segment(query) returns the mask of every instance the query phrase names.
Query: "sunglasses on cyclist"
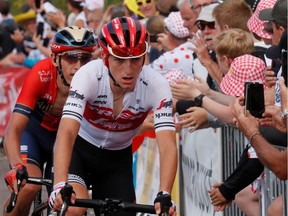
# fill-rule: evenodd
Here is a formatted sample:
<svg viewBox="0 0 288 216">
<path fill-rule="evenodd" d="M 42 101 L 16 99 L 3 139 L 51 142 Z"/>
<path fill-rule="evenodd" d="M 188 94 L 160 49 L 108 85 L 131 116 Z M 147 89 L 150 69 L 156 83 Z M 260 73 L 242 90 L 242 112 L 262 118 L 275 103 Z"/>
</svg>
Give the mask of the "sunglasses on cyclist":
<svg viewBox="0 0 288 216">
<path fill-rule="evenodd" d="M 141 43 L 136 46 L 135 48 L 129 49 L 128 48 L 121 45 L 117 45 L 110 47 L 109 45 L 107 46 L 108 50 L 108 52 L 112 55 L 117 58 L 123 59 L 138 58 L 144 55 L 148 50 L 148 44 L 146 41 L 145 43 Z"/>
<path fill-rule="evenodd" d="M 202 31 L 204 31 L 206 27 L 206 26 L 210 29 L 215 29 L 215 22 L 198 22 L 197 25 L 198 29 Z"/>
<path fill-rule="evenodd" d="M 83 65 L 87 63 L 91 60 L 92 56 L 91 53 L 83 52 L 65 52 L 61 54 L 58 55 L 61 56 L 63 60 L 67 61 L 69 64 L 73 64 L 78 62 L 79 60 L 82 66 Z"/>
<path fill-rule="evenodd" d="M 152 2 L 152 0 L 139 0 L 141 1 L 137 1 L 137 4 L 139 7 L 143 5 L 145 1 L 146 4 L 148 4 Z"/>
</svg>

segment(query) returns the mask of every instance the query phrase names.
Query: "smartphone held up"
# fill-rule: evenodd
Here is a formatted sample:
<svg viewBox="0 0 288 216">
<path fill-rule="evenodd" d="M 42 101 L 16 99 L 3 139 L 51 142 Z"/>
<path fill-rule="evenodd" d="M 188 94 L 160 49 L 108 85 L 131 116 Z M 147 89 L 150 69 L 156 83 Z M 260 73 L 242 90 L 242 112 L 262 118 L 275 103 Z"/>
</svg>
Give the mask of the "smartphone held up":
<svg viewBox="0 0 288 216">
<path fill-rule="evenodd" d="M 262 83 L 256 82 L 246 82 L 245 85 L 244 96 L 245 94 L 245 111 L 249 111 L 251 115 L 252 115 L 257 118 L 263 118 L 263 116 L 262 116 L 265 110 L 264 93 L 264 87 Z"/>
</svg>

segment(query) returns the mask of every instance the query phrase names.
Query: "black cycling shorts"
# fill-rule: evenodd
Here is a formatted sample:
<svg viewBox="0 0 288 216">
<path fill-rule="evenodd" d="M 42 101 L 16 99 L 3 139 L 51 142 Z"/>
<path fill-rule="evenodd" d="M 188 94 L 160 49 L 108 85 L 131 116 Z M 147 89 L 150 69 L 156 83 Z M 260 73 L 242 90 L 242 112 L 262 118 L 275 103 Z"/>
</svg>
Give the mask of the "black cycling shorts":
<svg viewBox="0 0 288 216">
<path fill-rule="evenodd" d="M 120 199 L 127 202 L 135 202 L 135 195 L 133 182 L 132 163 L 132 149 L 131 145 L 123 150 L 108 150 L 99 148 L 91 144 L 79 136 L 78 136 L 75 142 L 70 165 L 69 176 L 73 176 L 72 181 L 78 182 L 76 181 L 83 179 L 87 187 L 92 186 L 92 199 L 102 199 L 109 198 Z M 117 215 L 135 215 L 135 213 L 130 214 L 126 212 L 114 214 Z M 69 178 L 69 182 L 71 182 L 71 178 Z"/>
</svg>

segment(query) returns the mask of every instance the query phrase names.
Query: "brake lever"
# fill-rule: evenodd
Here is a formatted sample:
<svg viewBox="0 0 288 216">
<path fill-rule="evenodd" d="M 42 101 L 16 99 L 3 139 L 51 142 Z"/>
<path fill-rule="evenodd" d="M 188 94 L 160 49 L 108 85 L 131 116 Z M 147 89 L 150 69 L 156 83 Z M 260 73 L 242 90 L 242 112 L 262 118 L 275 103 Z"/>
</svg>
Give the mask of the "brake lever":
<svg viewBox="0 0 288 216">
<path fill-rule="evenodd" d="M 63 204 L 60 211 L 60 216 L 64 216 L 66 213 L 68 206 L 70 202 L 71 196 L 73 192 L 73 187 L 67 183 L 66 183 L 64 187 L 60 192 L 62 197 L 63 203 Z"/>
<path fill-rule="evenodd" d="M 6 206 L 5 211 L 8 213 L 10 213 L 14 208 L 16 204 L 17 200 L 17 198 L 18 194 L 17 194 L 13 191 L 11 194 L 9 204 Z"/>
</svg>

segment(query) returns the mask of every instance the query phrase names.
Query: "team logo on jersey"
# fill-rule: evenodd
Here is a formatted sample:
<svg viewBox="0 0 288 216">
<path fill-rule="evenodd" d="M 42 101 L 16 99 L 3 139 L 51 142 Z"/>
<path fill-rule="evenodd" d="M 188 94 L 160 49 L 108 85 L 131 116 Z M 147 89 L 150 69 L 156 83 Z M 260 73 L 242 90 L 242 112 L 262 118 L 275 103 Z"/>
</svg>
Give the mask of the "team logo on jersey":
<svg viewBox="0 0 288 216">
<path fill-rule="evenodd" d="M 45 83 L 46 82 L 50 82 L 48 81 L 52 80 L 53 76 L 51 72 L 51 71 L 40 70 L 39 72 L 38 70 L 39 78 L 40 76 L 40 81 Z"/>
<path fill-rule="evenodd" d="M 49 101 L 42 99 L 41 99 L 37 101 L 36 106 L 37 104 L 36 108 L 37 110 L 37 108 L 42 111 L 42 112 L 47 114 L 48 113 L 49 113 L 52 107 L 52 105 L 47 102 Z"/>
<path fill-rule="evenodd" d="M 84 94 L 80 95 L 82 94 L 77 93 L 77 90 L 73 91 L 70 91 L 69 93 L 69 97 L 70 97 L 82 100 L 84 99 Z"/>
<path fill-rule="evenodd" d="M 168 118 L 172 117 L 172 113 L 157 113 L 156 115 L 155 113 L 155 118 L 161 119 L 159 118 L 166 118 L 164 117 Z"/>
<path fill-rule="evenodd" d="M 97 100 L 94 101 L 93 104 L 107 104 L 107 95 L 98 95 Z"/>
<path fill-rule="evenodd" d="M 44 99 L 46 99 L 50 101 L 51 99 L 52 101 L 52 96 L 50 94 L 46 93 L 44 96 Z"/>
<path fill-rule="evenodd" d="M 65 102 L 65 106 L 69 106 L 79 108 L 81 109 L 82 107 L 80 104 L 67 102 L 66 104 Z"/>
<path fill-rule="evenodd" d="M 172 99 L 169 100 L 170 101 L 165 101 L 167 100 L 166 98 L 164 99 L 160 102 L 159 108 L 158 106 L 157 110 L 159 110 L 163 108 L 172 108 Z"/>
</svg>

